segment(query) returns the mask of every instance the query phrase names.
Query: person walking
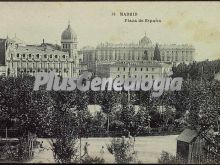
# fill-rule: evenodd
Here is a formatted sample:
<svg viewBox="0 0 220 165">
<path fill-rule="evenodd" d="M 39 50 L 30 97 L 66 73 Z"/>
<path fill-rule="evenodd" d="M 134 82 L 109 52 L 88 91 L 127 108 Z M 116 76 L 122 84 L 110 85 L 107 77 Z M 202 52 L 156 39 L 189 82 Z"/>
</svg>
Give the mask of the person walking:
<svg viewBox="0 0 220 165">
<path fill-rule="evenodd" d="M 104 147 L 103 145 L 100 151 L 101 158 L 103 159 L 104 155 Z"/>
<path fill-rule="evenodd" d="M 88 152 L 88 148 L 89 144 L 90 143 L 86 142 L 84 148 L 84 155 L 81 157 L 88 156 L 89 156 Z"/>
</svg>

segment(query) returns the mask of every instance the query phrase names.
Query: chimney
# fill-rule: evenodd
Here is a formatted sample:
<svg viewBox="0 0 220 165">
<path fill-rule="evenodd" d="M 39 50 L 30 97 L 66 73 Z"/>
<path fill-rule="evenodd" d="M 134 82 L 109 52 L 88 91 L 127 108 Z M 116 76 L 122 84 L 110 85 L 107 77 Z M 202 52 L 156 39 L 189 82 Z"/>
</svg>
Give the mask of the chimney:
<svg viewBox="0 0 220 165">
<path fill-rule="evenodd" d="M 44 43 L 44 38 L 43 40 L 43 45 Z"/>
</svg>

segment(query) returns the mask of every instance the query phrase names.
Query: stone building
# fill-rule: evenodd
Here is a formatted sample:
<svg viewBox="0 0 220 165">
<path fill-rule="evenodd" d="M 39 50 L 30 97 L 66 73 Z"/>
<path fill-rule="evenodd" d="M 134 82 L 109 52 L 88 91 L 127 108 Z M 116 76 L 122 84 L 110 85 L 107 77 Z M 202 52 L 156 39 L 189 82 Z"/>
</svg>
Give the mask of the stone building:
<svg viewBox="0 0 220 165">
<path fill-rule="evenodd" d="M 95 67 L 96 69 L 94 73 L 98 76 L 103 77 L 109 77 L 114 78 L 112 79 L 122 76 L 120 77 L 126 78 L 130 77 L 139 78 L 150 78 L 154 79 L 158 78 L 165 77 L 170 73 L 172 65 L 163 63 L 156 62 L 150 61 L 152 62 L 146 61 L 138 62 L 133 61 L 135 62 L 115 62 L 109 63 L 97 62 Z"/>
<path fill-rule="evenodd" d="M 171 45 L 153 44 L 149 38 L 145 35 L 137 44 L 133 43 L 127 44 L 121 44 L 103 43 L 99 44 L 96 48 L 92 47 L 84 47 L 81 51 L 83 55 L 83 62 L 87 64 L 88 70 L 98 75 L 105 76 L 110 76 L 117 77 L 119 74 L 125 77 L 128 77 L 128 70 L 131 71 L 130 75 L 136 75 L 154 78 L 160 75 L 164 75 L 166 71 L 169 72 L 173 64 L 184 63 L 192 63 L 195 50 L 193 46 L 188 44 L 180 45 L 173 44 Z"/>
<path fill-rule="evenodd" d="M 61 46 L 57 45 L 50 44 L 43 41 L 43 43 L 38 45 L 31 45 L 23 44 L 19 39 L 15 38 L 11 39 L 7 37 L 6 39 L 0 39 L 0 66 L 5 69 L 0 68 L 2 70 L 6 72 L 2 74 L 16 76 L 22 73 L 27 73 L 32 75 L 36 72 L 45 72 L 54 71 L 58 73 L 59 75 L 71 77 L 78 76 L 80 71 L 80 66 L 77 48 L 77 36 L 75 32 L 74 32 L 69 24 L 67 28 L 63 32 L 61 36 Z"/>
<path fill-rule="evenodd" d="M 129 61 L 153 61 L 155 47 L 156 45 L 152 43 L 150 39 L 145 35 L 139 42 L 138 44 L 133 43 L 125 44 L 121 44 L 103 43 L 99 44 L 96 48 L 90 47 L 85 47 L 82 49 L 84 62 L 86 63 L 90 63 L 96 61 Z M 182 62 L 189 63 L 193 61 L 193 59 L 195 52 L 195 48 L 191 45 L 186 44 L 178 45 L 174 44 L 168 45 L 157 44 L 160 50 L 161 62 L 173 62 L 178 63 Z"/>
</svg>

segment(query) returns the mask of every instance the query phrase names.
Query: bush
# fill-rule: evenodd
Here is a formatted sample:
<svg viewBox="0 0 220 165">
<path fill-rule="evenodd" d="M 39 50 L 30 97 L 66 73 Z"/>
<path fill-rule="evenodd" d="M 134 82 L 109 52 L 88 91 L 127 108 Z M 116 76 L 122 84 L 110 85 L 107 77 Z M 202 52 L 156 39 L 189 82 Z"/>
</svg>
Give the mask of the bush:
<svg viewBox="0 0 220 165">
<path fill-rule="evenodd" d="M 103 158 L 95 157 L 94 158 L 89 156 L 88 156 L 81 160 L 81 163 L 86 164 L 86 163 L 89 164 L 101 164 L 105 163 L 105 160 Z"/>
<path fill-rule="evenodd" d="M 113 155 L 114 155 L 116 163 L 120 163 L 120 164 L 124 163 L 128 164 L 126 163 L 135 163 L 136 161 L 136 152 L 133 151 L 133 148 L 131 144 L 127 141 L 126 140 L 125 138 L 113 138 L 110 145 L 109 143 L 107 146 L 108 151 Z"/>
<path fill-rule="evenodd" d="M 77 157 L 76 159 L 77 152 L 77 148 L 75 146 L 75 139 L 59 138 L 58 137 L 54 143 L 53 141 L 53 145 L 52 148 L 54 155 L 54 160 L 55 158 L 56 162 L 61 163 L 69 163 L 76 161 Z"/>
<path fill-rule="evenodd" d="M 162 152 L 159 159 L 158 158 L 158 163 L 161 164 L 184 164 L 188 163 L 188 160 L 185 160 L 180 156 L 179 155 L 175 156 L 165 151 L 162 151 Z M 208 154 L 206 155 L 201 154 L 197 155 L 193 155 L 192 158 L 193 160 L 189 163 L 194 164 L 219 164 L 220 162 L 219 157 L 217 156 L 212 155 L 214 154 Z"/>
<path fill-rule="evenodd" d="M 182 164 L 186 163 L 183 159 L 178 156 L 175 156 L 165 151 L 162 151 L 162 152 L 159 159 L 158 158 L 158 163 L 161 164 Z"/>
</svg>

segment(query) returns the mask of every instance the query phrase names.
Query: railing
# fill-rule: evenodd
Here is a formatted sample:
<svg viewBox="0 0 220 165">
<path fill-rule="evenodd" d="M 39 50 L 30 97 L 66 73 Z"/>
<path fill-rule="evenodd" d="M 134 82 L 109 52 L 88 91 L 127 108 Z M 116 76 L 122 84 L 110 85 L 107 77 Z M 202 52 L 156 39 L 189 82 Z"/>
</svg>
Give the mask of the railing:
<svg viewBox="0 0 220 165">
<path fill-rule="evenodd" d="M 153 128 L 149 131 L 147 131 L 139 133 L 132 133 L 131 131 L 131 135 L 134 136 L 159 136 L 172 135 L 176 135 L 180 134 L 183 130 L 183 128 L 179 128 L 171 130 L 163 130 L 160 128 Z M 128 131 L 113 131 L 105 132 L 107 131 L 104 131 L 100 132 L 94 132 L 94 133 L 92 132 L 83 134 L 81 137 L 117 137 L 128 136 Z"/>
<path fill-rule="evenodd" d="M 0 139 L 3 138 L 15 138 L 19 137 L 20 134 L 19 133 L 17 129 L 0 129 Z"/>
</svg>

